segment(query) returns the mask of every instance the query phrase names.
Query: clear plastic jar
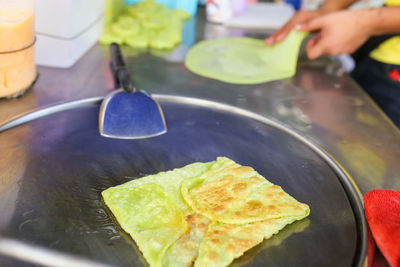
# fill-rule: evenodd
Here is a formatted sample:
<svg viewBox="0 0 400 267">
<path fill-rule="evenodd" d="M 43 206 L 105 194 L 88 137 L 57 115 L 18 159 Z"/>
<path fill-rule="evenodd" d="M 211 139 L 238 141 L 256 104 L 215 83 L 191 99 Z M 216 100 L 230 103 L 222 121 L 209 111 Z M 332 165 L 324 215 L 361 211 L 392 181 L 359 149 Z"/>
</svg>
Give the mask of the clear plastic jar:
<svg viewBox="0 0 400 267">
<path fill-rule="evenodd" d="M 221 23 L 225 22 L 232 18 L 234 13 L 233 4 L 232 0 L 214 0 L 210 1 L 207 1 L 206 8 L 206 12 L 207 20 L 212 22 Z"/>
<path fill-rule="evenodd" d="M 34 49 L 35 36 L 34 35 L 34 0 L 0 0 L 0 89 L 0 97 L 10 97 L 18 95 L 22 93 L 32 85 L 37 75 L 35 64 Z"/>
</svg>

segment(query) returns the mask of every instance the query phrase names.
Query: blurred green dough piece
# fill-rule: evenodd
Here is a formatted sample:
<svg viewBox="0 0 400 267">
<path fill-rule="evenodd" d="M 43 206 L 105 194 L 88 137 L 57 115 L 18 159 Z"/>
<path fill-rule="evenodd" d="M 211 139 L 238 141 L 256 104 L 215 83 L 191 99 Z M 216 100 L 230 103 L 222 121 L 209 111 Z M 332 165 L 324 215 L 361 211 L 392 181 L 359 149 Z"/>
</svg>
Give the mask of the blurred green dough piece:
<svg viewBox="0 0 400 267">
<path fill-rule="evenodd" d="M 238 84 L 254 84 L 287 78 L 294 76 L 296 69 L 298 55 L 301 43 L 308 33 L 292 30 L 284 40 L 271 46 L 266 46 L 263 40 L 248 38 L 225 38 L 208 40 L 200 42 L 190 49 L 186 57 L 185 64 L 189 70 L 199 75 L 229 83 Z"/>
<path fill-rule="evenodd" d="M 177 17 L 171 17 L 167 22 L 165 26 L 166 29 L 171 30 L 181 31 L 183 27 L 183 25 L 182 20 Z"/>
<path fill-rule="evenodd" d="M 102 34 L 99 39 L 99 43 L 106 45 L 108 45 L 112 43 L 116 43 L 121 44 L 123 43 L 123 38 L 120 36 L 114 33 L 112 30 L 108 29 L 102 33 Z"/>
<path fill-rule="evenodd" d="M 158 30 L 162 28 L 164 23 L 164 19 L 160 17 L 158 17 L 152 16 L 154 17 L 149 17 L 142 21 L 142 26 L 147 29 L 149 29 Z"/>
<path fill-rule="evenodd" d="M 135 18 L 136 18 L 141 21 L 142 20 L 146 19 L 149 15 L 149 14 L 145 12 L 141 12 L 141 10 L 137 8 L 132 8 L 128 10 L 128 13 Z"/>
<path fill-rule="evenodd" d="M 134 48 L 147 48 L 149 44 L 149 37 L 143 34 L 137 34 L 139 35 L 131 36 L 125 38 L 125 43 L 130 46 Z"/>
<path fill-rule="evenodd" d="M 182 20 L 186 20 L 190 18 L 190 14 L 183 10 L 179 9 L 175 9 L 174 11 L 173 9 L 173 14 L 175 15 Z"/>
<path fill-rule="evenodd" d="M 135 19 L 125 16 L 118 18 L 118 21 L 112 24 L 112 28 L 113 32 L 114 32 L 123 38 L 127 36 L 131 36 L 135 35 L 139 32 L 140 28 L 140 25 Z"/>
<path fill-rule="evenodd" d="M 181 42 L 182 38 L 182 33 L 183 21 L 191 17 L 188 13 L 182 10 L 172 10 L 165 6 L 157 3 L 153 0 L 145 0 L 127 8 L 126 12 L 121 15 L 108 29 L 100 38 L 99 42 L 103 44 L 108 44 L 115 42 L 120 44 L 124 43 L 134 48 L 145 48 L 149 47 L 153 49 L 165 51 L 171 49 Z"/>
<path fill-rule="evenodd" d="M 175 38 L 170 34 L 166 32 L 160 32 L 160 33 L 153 37 L 150 41 L 150 47 L 152 48 L 164 50 L 162 49 L 170 49 L 174 47 L 177 42 L 176 37 Z"/>
<path fill-rule="evenodd" d="M 159 33 L 160 36 L 165 38 L 169 40 L 175 44 L 173 45 L 175 45 L 181 42 L 181 36 L 182 38 L 181 32 L 179 29 L 173 28 L 168 28 Z"/>
<path fill-rule="evenodd" d="M 131 47 L 140 49 L 147 48 L 149 45 L 150 39 L 156 34 L 158 34 L 154 31 L 148 30 L 144 30 L 143 27 L 136 35 L 128 36 L 127 35 L 124 39 L 124 42 Z"/>
</svg>

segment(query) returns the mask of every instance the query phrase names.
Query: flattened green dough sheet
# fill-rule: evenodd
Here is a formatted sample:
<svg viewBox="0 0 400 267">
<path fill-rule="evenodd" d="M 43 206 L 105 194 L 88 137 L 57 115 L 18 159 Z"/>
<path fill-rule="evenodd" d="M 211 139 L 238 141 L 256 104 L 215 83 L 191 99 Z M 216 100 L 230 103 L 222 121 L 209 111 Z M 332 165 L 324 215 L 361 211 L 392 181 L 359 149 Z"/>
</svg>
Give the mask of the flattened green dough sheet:
<svg viewBox="0 0 400 267">
<path fill-rule="evenodd" d="M 296 71 L 297 60 L 300 46 L 307 33 L 293 30 L 284 40 L 271 46 L 266 46 L 263 40 L 248 38 L 225 38 L 208 40 L 200 42 L 190 49 L 186 57 L 185 64 L 189 70 L 199 75 L 229 83 L 238 84 L 255 84 L 292 77 Z"/>
</svg>

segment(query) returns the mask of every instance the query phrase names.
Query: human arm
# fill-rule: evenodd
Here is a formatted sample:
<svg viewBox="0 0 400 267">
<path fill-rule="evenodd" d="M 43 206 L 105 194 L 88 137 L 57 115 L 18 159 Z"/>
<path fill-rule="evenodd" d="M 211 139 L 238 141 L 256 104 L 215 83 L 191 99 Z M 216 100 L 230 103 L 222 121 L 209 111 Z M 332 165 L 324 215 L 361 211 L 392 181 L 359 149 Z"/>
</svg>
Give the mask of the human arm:
<svg viewBox="0 0 400 267">
<path fill-rule="evenodd" d="M 326 14 L 336 11 L 344 9 L 348 7 L 352 4 L 358 0 L 325 0 L 317 10 L 301 10 L 295 13 L 292 17 L 288 22 L 269 37 L 265 41 L 266 45 L 270 45 L 276 42 L 283 40 L 288 34 L 296 25 L 305 23 L 313 19 Z"/>
<path fill-rule="evenodd" d="M 346 10 L 318 17 L 309 21 L 299 25 L 297 29 L 310 32 L 318 32 L 318 34 L 308 42 L 306 48 L 307 54 L 310 59 L 314 59 L 324 54 L 333 55 L 351 53 L 361 46 L 370 36 L 393 33 L 400 33 L 400 7 L 381 7 L 379 8 L 374 8 L 354 10 Z"/>
</svg>

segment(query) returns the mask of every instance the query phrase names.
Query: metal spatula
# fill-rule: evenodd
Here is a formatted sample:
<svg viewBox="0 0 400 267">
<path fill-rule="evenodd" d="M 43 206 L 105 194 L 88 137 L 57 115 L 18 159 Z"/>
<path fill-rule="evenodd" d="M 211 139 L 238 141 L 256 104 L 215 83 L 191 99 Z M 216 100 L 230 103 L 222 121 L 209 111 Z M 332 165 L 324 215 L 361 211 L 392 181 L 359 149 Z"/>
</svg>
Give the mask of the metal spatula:
<svg viewBox="0 0 400 267">
<path fill-rule="evenodd" d="M 163 113 L 158 103 L 146 93 L 136 89 L 131 83 L 130 76 L 123 59 L 119 45 L 113 43 L 110 47 L 111 59 L 111 70 L 113 74 L 116 90 L 106 96 L 101 105 L 99 117 L 99 131 L 102 136 L 107 137 L 121 139 L 139 139 L 157 136 L 166 133 L 167 129 Z"/>
</svg>

